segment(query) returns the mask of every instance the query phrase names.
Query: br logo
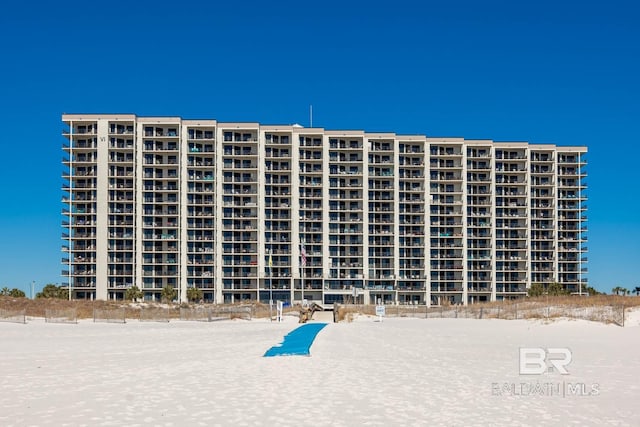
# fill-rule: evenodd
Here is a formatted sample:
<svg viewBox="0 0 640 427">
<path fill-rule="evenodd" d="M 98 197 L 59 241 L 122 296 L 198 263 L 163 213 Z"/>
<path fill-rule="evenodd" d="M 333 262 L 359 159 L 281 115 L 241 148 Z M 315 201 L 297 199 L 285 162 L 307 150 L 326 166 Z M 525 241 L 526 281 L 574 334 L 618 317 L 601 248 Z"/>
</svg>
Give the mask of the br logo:
<svg viewBox="0 0 640 427">
<path fill-rule="evenodd" d="M 549 372 L 557 371 L 560 375 L 568 375 L 569 373 L 566 368 L 572 362 L 572 352 L 567 348 L 554 348 L 526 347 L 519 349 L 519 371 L 520 375 L 540 375 L 548 371 Z"/>
</svg>

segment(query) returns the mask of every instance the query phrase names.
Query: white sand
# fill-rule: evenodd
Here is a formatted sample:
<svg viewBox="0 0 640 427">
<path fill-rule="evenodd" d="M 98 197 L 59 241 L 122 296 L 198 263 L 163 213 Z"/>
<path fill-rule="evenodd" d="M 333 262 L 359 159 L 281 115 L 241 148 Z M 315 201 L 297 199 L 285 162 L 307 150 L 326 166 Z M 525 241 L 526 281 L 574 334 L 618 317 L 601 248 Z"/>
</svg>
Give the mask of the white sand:
<svg viewBox="0 0 640 427">
<path fill-rule="evenodd" d="M 293 317 L 280 324 L 260 320 L 205 323 L 194 322 L 101 324 L 83 321 L 76 325 L 46 324 L 39 318 L 25 325 L 0 322 L 0 426 L 152 426 L 241 426 L 246 425 L 283 426 L 511 425 L 640 425 L 640 327 L 634 312 L 635 326 L 623 328 L 582 321 L 561 321 L 548 324 L 530 321 L 447 319 L 387 319 L 381 324 L 370 318 L 358 318 L 352 323 L 330 324 L 320 332 L 311 350 L 312 356 L 263 358 L 263 353 L 297 325 Z M 519 376 L 518 369 L 519 347 L 570 347 L 573 357 L 568 376 L 550 372 L 539 376 Z M 588 396 L 564 395 L 516 395 L 503 387 L 538 384 L 549 386 L 584 383 L 588 392 L 597 387 L 599 394 Z"/>
</svg>

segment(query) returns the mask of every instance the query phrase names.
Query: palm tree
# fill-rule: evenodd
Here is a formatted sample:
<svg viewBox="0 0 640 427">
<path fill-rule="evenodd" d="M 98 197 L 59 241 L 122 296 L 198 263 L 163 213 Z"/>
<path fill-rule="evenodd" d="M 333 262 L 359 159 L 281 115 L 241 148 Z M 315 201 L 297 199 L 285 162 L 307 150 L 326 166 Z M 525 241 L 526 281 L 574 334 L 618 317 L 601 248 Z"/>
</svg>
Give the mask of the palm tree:
<svg viewBox="0 0 640 427">
<path fill-rule="evenodd" d="M 589 296 L 599 295 L 601 293 L 593 287 L 591 286 L 587 286 L 586 288 L 586 292 L 587 292 Z"/>
<path fill-rule="evenodd" d="M 26 297 L 26 296 L 25 292 L 19 289 L 15 288 L 12 288 L 8 295 L 15 298 L 22 298 Z"/>
<path fill-rule="evenodd" d="M 553 282 L 548 285 L 547 290 L 547 294 L 551 296 L 556 296 L 567 295 L 568 293 L 566 289 L 561 284 L 557 282 Z"/>
<path fill-rule="evenodd" d="M 537 297 L 541 296 L 545 293 L 545 289 L 543 285 L 539 283 L 533 283 L 529 289 L 528 289 L 527 293 L 529 297 Z"/>
<path fill-rule="evenodd" d="M 187 296 L 188 300 L 192 302 L 196 302 L 202 300 L 203 294 L 202 290 L 198 288 L 195 287 L 191 287 L 187 289 Z"/>
<path fill-rule="evenodd" d="M 163 302 L 170 303 L 177 297 L 177 291 L 170 285 L 168 285 L 161 289 L 161 297 Z"/>
<path fill-rule="evenodd" d="M 640 296 L 640 286 L 636 286 L 634 290 L 634 291 L 636 294 L 636 296 Z"/>
<path fill-rule="evenodd" d="M 613 288 L 612 289 L 612 294 L 618 295 L 622 292 L 623 288 L 621 286 L 617 286 Z"/>
<path fill-rule="evenodd" d="M 131 301 L 137 301 L 142 298 L 143 295 L 141 290 L 135 285 L 134 285 L 130 287 L 125 291 L 125 299 Z"/>
</svg>

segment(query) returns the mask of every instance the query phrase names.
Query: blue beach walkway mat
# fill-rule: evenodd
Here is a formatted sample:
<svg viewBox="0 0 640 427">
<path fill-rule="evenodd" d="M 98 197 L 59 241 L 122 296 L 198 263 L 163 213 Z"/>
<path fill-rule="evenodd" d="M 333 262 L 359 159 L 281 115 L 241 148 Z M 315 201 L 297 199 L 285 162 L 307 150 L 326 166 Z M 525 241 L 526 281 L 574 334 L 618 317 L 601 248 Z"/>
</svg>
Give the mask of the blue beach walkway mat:
<svg viewBox="0 0 640 427">
<path fill-rule="evenodd" d="M 266 351 L 263 357 L 298 355 L 309 356 L 310 354 L 309 350 L 318 333 L 328 324 L 324 323 L 310 323 L 301 326 L 292 331 L 284 337 L 284 339 L 282 343 L 272 347 Z"/>
</svg>

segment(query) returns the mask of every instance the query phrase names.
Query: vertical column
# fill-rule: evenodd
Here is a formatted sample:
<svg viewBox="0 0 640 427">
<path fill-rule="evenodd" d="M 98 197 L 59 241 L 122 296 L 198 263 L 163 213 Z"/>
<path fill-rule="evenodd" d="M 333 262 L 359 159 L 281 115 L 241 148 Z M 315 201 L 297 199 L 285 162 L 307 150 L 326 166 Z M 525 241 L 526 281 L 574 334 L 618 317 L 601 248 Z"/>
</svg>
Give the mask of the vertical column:
<svg viewBox="0 0 640 427">
<path fill-rule="evenodd" d="M 525 204 L 525 211 L 526 219 L 525 223 L 526 227 L 525 231 L 526 235 L 525 243 L 526 247 L 525 255 L 526 259 L 525 263 L 526 273 L 525 291 L 531 287 L 533 271 L 532 268 L 532 244 L 531 240 L 532 236 L 531 195 L 532 176 L 531 173 L 531 151 L 528 147 L 525 151 L 525 179 L 526 183 L 525 187 L 526 197 L 524 202 Z"/>
<path fill-rule="evenodd" d="M 188 234 L 187 230 L 188 218 L 188 186 L 187 182 L 188 176 L 188 169 L 187 165 L 188 157 L 188 151 L 187 128 L 180 122 L 178 132 L 179 137 L 178 142 L 178 191 L 179 212 L 178 231 L 179 240 L 178 281 L 178 300 L 180 303 L 188 301 L 187 294 L 188 283 L 187 282 L 188 275 L 187 266 L 188 259 L 187 255 L 188 251 Z"/>
<path fill-rule="evenodd" d="M 109 240 L 108 227 L 108 192 L 109 172 L 108 121 L 104 119 L 100 119 L 97 123 L 97 154 L 96 181 L 97 185 L 96 192 L 96 269 L 95 273 L 96 281 L 96 299 L 100 300 L 104 300 L 108 299 L 108 244 Z"/>
<path fill-rule="evenodd" d="M 215 270 L 214 275 L 215 297 L 215 302 L 219 304 L 222 303 L 231 302 L 231 296 L 228 300 L 223 293 L 224 286 L 223 271 L 222 267 L 224 254 L 223 249 L 223 235 L 222 231 L 223 207 L 224 202 L 223 197 L 223 178 L 221 173 L 223 164 L 223 144 L 224 134 L 220 126 L 216 129 L 215 148 L 216 155 L 214 159 L 216 175 L 216 181 L 214 181 L 215 214 L 214 219 Z"/>
<path fill-rule="evenodd" d="M 468 264 L 466 261 L 468 257 L 468 242 L 467 238 L 468 230 L 468 225 L 467 212 L 469 204 L 468 195 L 468 183 L 469 179 L 468 175 L 467 154 L 467 147 L 465 143 L 463 143 L 460 148 L 461 158 L 461 201 L 462 205 L 461 210 L 461 221 L 462 225 L 461 229 L 462 237 L 462 259 L 461 263 L 462 273 L 462 305 L 468 305 L 469 301 L 469 294 L 468 290 L 469 280 L 467 276 L 468 272 Z"/>
<path fill-rule="evenodd" d="M 490 223 L 491 230 L 490 249 L 491 282 L 491 301 L 497 301 L 497 252 L 496 248 L 497 242 L 497 195 L 498 187 L 497 182 L 496 165 L 497 151 L 492 143 L 489 151 L 490 155 L 491 190 L 492 194 L 490 208 L 490 215 L 488 219 Z"/>
</svg>

